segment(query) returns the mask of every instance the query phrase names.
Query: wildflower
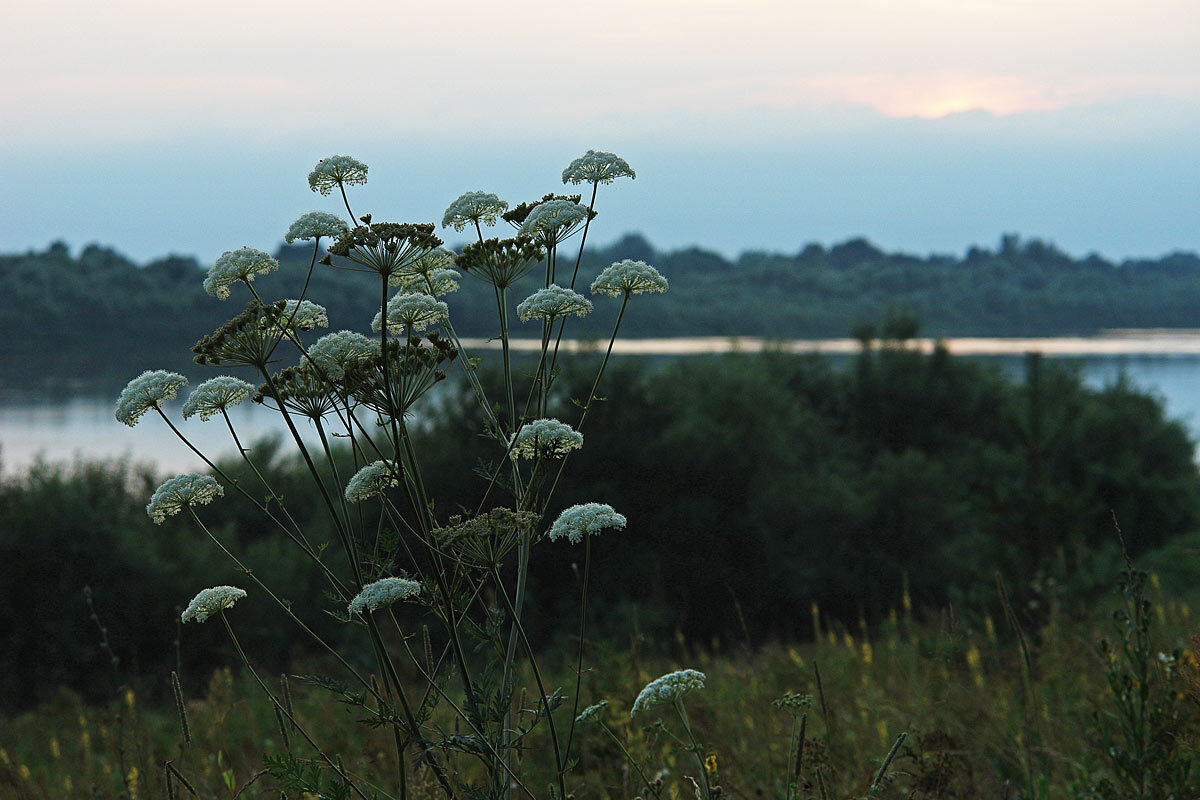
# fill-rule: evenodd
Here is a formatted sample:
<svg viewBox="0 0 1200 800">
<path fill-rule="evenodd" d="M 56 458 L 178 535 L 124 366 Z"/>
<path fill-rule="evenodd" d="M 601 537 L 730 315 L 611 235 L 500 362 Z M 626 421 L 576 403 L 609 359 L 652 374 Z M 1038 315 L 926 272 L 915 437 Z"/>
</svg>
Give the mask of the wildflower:
<svg viewBox="0 0 1200 800">
<path fill-rule="evenodd" d="M 382 494 L 389 488 L 399 485 L 398 474 L 394 465 L 384 461 L 380 460 L 365 466 L 352 476 L 348 482 L 345 491 L 345 499 L 350 502 L 360 502 L 371 497 Z"/>
<path fill-rule="evenodd" d="M 572 161 L 562 174 L 563 183 L 579 184 L 584 182 L 596 184 L 607 184 L 620 177 L 636 178 L 636 174 L 626 161 L 612 153 L 588 149 L 586 154 Z"/>
<path fill-rule="evenodd" d="M 443 241 L 434 234 L 434 226 L 430 223 L 408 223 L 380 222 L 369 226 L 359 226 L 343 234 L 328 248 L 331 255 L 344 257 L 356 264 L 389 279 L 411 272 L 418 267 L 422 260 L 438 253 Z M 441 262 L 449 260 L 443 255 L 436 255 L 441 260 L 430 266 L 442 266 Z"/>
<path fill-rule="evenodd" d="M 550 286 L 536 291 L 517 306 L 518 316 L 524 323 L 536 318 L 551 320 L 573 314 L 583 317 L 593 309 L 592 303 L 581 295 L 570 289 L 551 284 Z"/>
<path fill-rule="evenodd" d="M 576 718 L 576 723 L 595 722 L 600 722 L 600 715 L 609 702 L 605 700 L 598 703 L 590 705 L 581 712 Z"/>
<path fill-rule="evenodd" d="M 388 283 L 398 286 L 401 294 L 424 293 L 436 297 L 457 291 L 460 287 L 457 279 L 461 277 L 460 273 L 455 270 L 446 268 L 437 268 L 424 273 L 415 273 L 393 277 Z"/>
<path fill-rule="evenodd" d="M 256 274 L 265 274 L 278 269 L 279 263 L 264 251 L 249 247 L 242 247 L 235 250 L 225 251 L 212 266 L 203 282 L 203 287 L 208 294 L 223 300 L 230 296 L 230 286 L 240 281 L 248 283 L 253 280 Z"/>
<path fill-rule="evenodd" d="M 323 211 L 313 211 L 303 214 L 292 223 L 285 237 L 285 242 L 290 245 L 299 240 L 319 239 L 321 237 L 336 237 L 340 236 L 348 231 L 348 226 L 339 216 Z"/>
<path fill-rule="evenodd" d="M 165 481 L 156 490 L 146 508 L 147 513 L 155 524 L 162 524 L 167 517 L 179 513 L 182 509 L 210 503 L 216 497 L 224 495 L 223 487 L 212 477 L 193 473 L 178 476 Z"/>
<path fill-rule="evenodd" d="M 222 585 L 202 590 L 194 597 L 181 616 L 181 621 L 185 623 L 193 620 L 197 622 L 204 622 L 212 615 L 233 607 L 238 600 L 247 596 L 246 592 L 239 588 L 227 585 Z"/>
<path fill-rule="evenodd" d="M 583 436 L 568 425 L 556 419 L 538 419 L 523 425 L 510 441 L 511 458 L 563 457 L 571 451 L 582 447 Z"/>
<path fill-rule="evenodd" d="M 577 202 L 569 200 L 550 200 L 538 204 L 529 212 L 520 229 L 520 234 L 538 237 L 549 246 L 563 240 L 578 224 L 589 218 L 589 210 Z"/>
<path fill-rule="evenodd" d="M 281 308 L 277 309 L 272 306 L 262 322 L 263 328 L 270 330 L 281 336 L 285 327 L 291 331 L 308 331 L 318 327 L 329 327 L 328 313 L 325 307 L 307 300 L 288 299 L 283 302 Z"/>
<path fill-rule="evenodd" d="M 419 583 L 409 579 L 393 577 L 388 577 L 366 585 L 362 589 L 351 601 L 348 607 L 349 612 L 362 614 L 366 611 L 374 611 L 390 606 L 398 601 L 410 598 L 419 594 L 421 587 Z"/>
<path fill-rule="evenodd" d="M 541 518 L 533 512 L 496 508 L 468 520 L 458 515 L 450 517 L 447 525 L 432 531 L 432 536 L 442 551 L 450 554 L 462 562 L 485 568 L 498 565 L 506 554 L 516 545 L 523 534 L 533 530 Z"/>
<path fill-rule="evenodd" d="M 248 382 L 229 376 L 219 376 L 205 381 L 192 390 L 182 408 L 182 415 L 186 420 L 197 413 L 202 421 L 206 421 L 216 414 L 225 412 L 231 407 L 239 404 L 255 393 L 255 387 Z"/>
<path fill-rule="evenodd" d="M 446 210 L 442 220 L 442 227 L 452 227 L 457 231 L 462 231 L 470 224 L 494 225 L 502 212 L 508 209 L 508 204 L 494 194 L 481 191 L 468 191 L 459 196 Z"/>
<path fill-rule="evenodd" d="M 598 533 L 605 528 L 623 529 L 626 525 L 626 518 L 607 504 L 588 503 L 573 506 L 563 511 L 551 527 L 548 536 L 552 541 L 565 538 L 572 544 L 579 544 L 585 535 Z"/>
<path fill-rule="evenodd" d="M 491 239 L 467 245 L 455 259 L 455 265 L 464 272 L 479 277 L 498 288 L 506 288 L 530 270 L 544 255 L 542 246 L 530 237 L 519 236 L 511 239 Z"/>
<path fill-rule="evenodd" d="M 334 188 L 340 188 L 346 185 L 361 185 L 367 182 L 368 166 L 352 157 L 342 155 L 334 155 L 320 160 L 307 177 L 310 190 L 319 192 L 323 195 L 329 195 Z"/>
<path fill-rule="evenodd" d="M 644 262 L 626 259 L 614 263 L 602 271 L 591 285 L 591 293 L 596 294 L 604 294 L 615 297 L 648 292 L 667 292 L 669 282 L 653 267 Z"/>
<path fill-rule="evenodd" d="M 444 322 L 448 320 L 448 306 L 431 295 L 419 293 L 398 293 L 389 300 L 386 307 L 388 331 L 395 335 L 401 335 L 410 331 L 422 331 L 432 324 Z M 382 312 L 378 312 L 372 323 L 372 330 L 380 331 L 382 323 Z"/>
<path fill-rule="evenodd" d="M 640 692 L 631 710 L 631 717 L 636 715 L 639 711 L 645 711 L 657 705 L 670 704 L 680 700 L 692 691 L 705 688 L 706 674 L 689 668 L 667 674 L 651 682 Z"/>
<path fill-rule="evenodd" d="M 306 361 L 313 364 L 331 380 L 341 380 L 347 366 L 361 360 L 373 358 L 380 354 L 380 343 L 361 334 L 347 330 L 342 330 L 322 337 L 309 347 Z"/>
<path fill-rule="evenodd" d="M 130 381 L 120 394 L 115 409 L 115 416 L 118 421 L 132 428 L 144 413 L 152 408 L 161 408 L 161 402 L 175 398 L 179 388 L 188 384 L 188 380 L 178 373 L 161 370 L 146 371 Z"/>
</svg>

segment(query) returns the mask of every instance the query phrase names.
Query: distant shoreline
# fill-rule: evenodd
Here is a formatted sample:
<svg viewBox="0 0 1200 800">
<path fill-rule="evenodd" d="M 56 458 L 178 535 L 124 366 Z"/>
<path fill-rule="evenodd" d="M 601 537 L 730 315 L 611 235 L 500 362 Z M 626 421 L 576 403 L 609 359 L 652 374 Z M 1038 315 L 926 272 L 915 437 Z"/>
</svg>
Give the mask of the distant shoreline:
<svg viewBox="0 0 1200 800">
<path fill-rule="evenodd" d="M 930 353 L 938 344 L 944 345 L 952 354 L 968 356 L 1011 356 L 1039 352 L 1051 357 L 1144 355 L 1149 356 L 1200 356 L 1200 329 L 1156 329 L 1109 329 L 1095 336 L 1051 337 L 973 337 L 917 338 L 906 341 L 907 347 Z M 771 339 L 760 337 L 713 337 L 620 338 L 613 344 L 613 355 L 659 356 L 768 351 L 800 354 L 813 353 L 842 355 L 858 353 L 861 348 L 860 341 L 851 338 L 811 339 Z M 607 346 L 607 341 L 595 340 L 563 339 L 560 349 L 566 352 L 602 352 Z M 540 339 L 510 338 L 510 347 L 516 352 L 538 352 L 541 346 Z M 462 338 L 462 344 L 469 349 L 501 349 L 500 339 Z"/>
</svg>

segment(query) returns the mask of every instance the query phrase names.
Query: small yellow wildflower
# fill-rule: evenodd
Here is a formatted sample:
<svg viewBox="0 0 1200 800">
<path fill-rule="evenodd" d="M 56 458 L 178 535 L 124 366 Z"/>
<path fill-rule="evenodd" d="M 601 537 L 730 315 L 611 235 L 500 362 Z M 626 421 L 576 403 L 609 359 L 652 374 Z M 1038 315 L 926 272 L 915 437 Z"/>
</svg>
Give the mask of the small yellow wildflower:
<svg viewBox="0 0 1200 800">
<path fill-rule="evenodd" d="M 872 647 L 869 641 L 863 640 L 861 647 L 861 656 L 864 663 L 868 665 L 873 664 L 873 652 Z"/>
<path fill-rule="evenodd" d="M 28 781 L 32 780 L 32 774 L 28 766 L 24 764 L 21 764 L 18 769 L 18 773 L 22 779 Z"/>
<path fill-rule="evenodd" d="M 62 755 L 60 743 L 56 737 L 51 737 L 49 743 L 51 755 L 55 759 L 59 759 Z"/>
<path fill-rule="evenodd" d="M 788 652 L 789 657 L 796 666 L 802 670 L 805 666 L 805 661 L 797 649 L 793 647 L 789 647 Z"/>
<path fill-rule="evenodd" d="M 90 733 L 86 730 L 82 730 L 80 736 L 81 751 L 88 752 L 90 749 Z"/>
<path fill-rule="evenodd" d="M 1150 581 L 1152 588 L 1156 591 L 1161 591 L 1162 589 L 1161 583 L 1159 577 L 1157 573 L 1152 572 L 1149 576 Z"/>
<path fill-rule="evenodd" d="M 8 753 L 6 749 L 0 747 L 0 762 L 6 765 L 10 765 L 11 761 Z"/>
<path fill-rule="evenodd" d="M 854 638 L 847 632 L 843 634 L 843 642 L 847 649 L 853 654 L 856 650 Z"/>
<path fill-rule="evenodd" d="M 894 625 L 898 624 L 898 615 L 897 611 L 894 606 L 889 609 L 889 622 Z"/>
<path fill-rule="evenodd" d="M 965 653 L 965 657 L 974 679 L 975 684 L 981 689 L 984 685 L 984 678 L 981 666 L 981 653 L 973 643 Z"/>
<path fill-rule="evenodd" d="M 1185 602 L 1180 602 L 1180 612 L 1183 617 L 1186 618 L 1190 617 L 1190 608 L 1189 604 Z"/>
<path fill-rule="evenodd" d="M 811 604 L 811 613 L 814 631 L 814 639 L 819 639 L 821 634 L 820 613 L 818 603 L 814 600 Z"/>
<path fill-rule="evenodd" d="M 716 776 L 718 769 L 718 760 L 715 752 L 708 755 L 705 760 L 705 771 L 711 776 Z"/>
<path fill-rule="evenodd" d="M 125 701 L 130 710 L 133 710 L 135 706 L 135 700 L 136 700 L 134 691 L 131 689 L 127 689 L 124 695 Z"/>
<path fill-rule="evenodd" d="M 827 633 L 827 640 L 831 646 L 837 646 L 837 638 L 833 630 L 829 630 Z"/>
<path fill-rule="evenodd" d="M 876 724 L 876 729 L 878 733 L 881 744 L 885 746 L 889 744 L 888 728 L 886 722 L 880 719 Z"/>
<path fill-rule="evenodd" d="M 985 619 L 985 629 L 988 640 L 993 644 L 997 644 L 997 635 L 994 621 L 989 614 Z"/>
<path fill-rule="evenodd" d="M 911 615 L 912 609 L 912 600 L 906 588 L 902 593 L 902 605 L 906 614 L 907 615 Z"/>
<path fill-rule="evenodd" d="M 136 800 L 137 796 L 137 790 L 139 774 L 139 769 L 135 766 L 131 766 L 127 776 L 127 783 L 131 800 Z"/>
<path fill-rule="evenodd" d="M 65 791 L 69 793 L 73 791 L 73 783 L 71 777 L 68 775 L 63 777 L 63 783 Z"/>
</svg>

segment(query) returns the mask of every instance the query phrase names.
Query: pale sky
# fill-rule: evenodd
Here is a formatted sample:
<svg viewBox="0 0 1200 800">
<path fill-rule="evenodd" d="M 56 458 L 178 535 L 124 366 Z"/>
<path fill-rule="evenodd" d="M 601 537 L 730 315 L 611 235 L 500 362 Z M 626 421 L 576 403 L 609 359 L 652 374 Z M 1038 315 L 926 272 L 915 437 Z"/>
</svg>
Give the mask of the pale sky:
<svg viewBox="0 0 1200 800">
<path fill-rule="evenodd" d="M 846 0 L 835 3 L 762 0 L 649 0 L 579 3 L 534 0 L 435 2 L 168 2 L 8 2 L 0 71 L 1 252 L 40 247 L 57 237 L 77 246 L 96 240 L 143 260 L 172 251 L 208 258 L 243 243 L 271 249 L 295 215 L 334 204 L 307 191 L 304 176 L 320 156 L 347 152 L 372 166 L 357 206 L 382 218 L 438 220 L 449 201 L 466 189 L 493 190 L 512 203 L 561 188 L 557 175 L 588 147 L 619 152 L 638 170 L 638 179 L 602 188 L 597 240 L 639 230 L 660 246 L 698 244 L 728 253 L 757 248 L 787 250 L 862 234 L 891 249 L 959 252 L 972 243 L 992 244 L 1003 230 L 1047 238 L 1075 254 L 1095 249 L 1111 257 L 1200 248 L 1200 4 L 1192 0 Z"/>
</svg>

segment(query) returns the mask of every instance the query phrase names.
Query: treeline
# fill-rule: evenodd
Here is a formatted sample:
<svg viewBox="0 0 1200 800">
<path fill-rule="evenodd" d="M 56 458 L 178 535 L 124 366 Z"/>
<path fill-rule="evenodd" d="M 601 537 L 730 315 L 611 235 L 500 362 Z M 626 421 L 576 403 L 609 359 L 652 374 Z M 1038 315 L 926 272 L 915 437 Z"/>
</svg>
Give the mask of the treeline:
<svg viewBox="0 0 1200 800">
<path fill-rule="evenodd" d="M 1069 367 L 1031 358 L 1023 382 L 941 350 L 925 356 L 890 341 L 836 367 L 828 359 L 765 354 L 615 363 L 588 422 L 585 443 L 559 485 L 549 515 L 578 502 L 605 501 L 629 518 L 628 530 L 605 533 L 594 541 L 589 608 L 595 629 L 622 645 L 634 631 L 663 646 L 680 634 L 692 642 L 795 640 L 811 635 L 811 604 L 851 627 L 885 618 L 907 593 L 918 609 L 953 605 L 960 616 L 996 609 L 995 573 L 1005 576 L 1016 610 L 1028 623 L 1067 596 L 1081 602 L 1106 591 L 1119 564 L 1114 515 L 1134 556 L 1171 545 L 1200 522 L 1200 478 L 1185 427 L 1166 420 L 1159 401 L 1120 382 L 1103 390 L 1088 389 Z M 95 693 L 108 690 L 107 665 L 81 591 L 91 585 L 97 613 L 126 669 L 158 678 L 175 666 L 173 643 L 182 632 L 181 666 L 198 670 L 231 655 L 218 627 L 178 625 L 178 607 L 202 586 L 246 581 L 187 520 L 177 517 L 155 527 L 143 511 L 157 478 L 111 464 L 38 468 L 0 484 L 0 562 L 16 566 L 0 584 L 0 707 L 33 701 L 61 683 Z M 501 456 L 479 432 L 478 407 L 464 389 L 451 385 L 414 426 L 415 445 L 439 521 L 475 507 L 485 483 L 478 469 Z M 333 607 L 312 567 L 250 505 L 230 491 L 201 513 L 207 524 L 308 622 L 336 641 L 344 628 L 325 612 Z M 530 619 L 546 622 L 531 634 L 540 648 L 570 641 L 578 607 L 581 552 L 563 542 L 545 542 L 534 548 Z M 252 453 L 312 542 L 335 541 L 306 471 L 288 448 L 258 443 Z M 286 666 L 301 645 L 274 605 L 259 597 L 238 606 L 239 634 Z M 553 413 L 572 420 L 590 385 L 588 364 L 561 374 Z M 252 485 L 254 477 L 234 460 L 222 468 Z M 343 451 L 342 479 L 354 470 Z"/>
<path fill-rule="evenodd" d="M 589 249 L 583 256 L 578 283 L 586 286 L 600 269 L 619 258 L 642 259 L 657 266 L 672 282 L 671 291 L 653 304 L 632 304 L 623 323 L 624 335 L 635 337 L 682 336 L 758 336 L 792 338 L 847 336 L 855 320 L 880 319 L 888 308 L 901 307 L 921 320 L 929 335 L 1087 335 L 1109 327 L 1200 327 L 1200 257 L 1179 251 L 1154 260 L 1128 260 L 1118 264 L 1095 255 L 1076 260 L 1046 242 L 1005 235 L 995 249 L 973 247 L 962 256 L 887 254 L 861 237 L 828 248 L 812 243 L 793 255 L 749 250 L 733 261 L 699 248 L 660 252 L 640 236 L 630 234 L 610 247 Z M 241 310 L 239 299 L 220 302 L 203 294 L 200 283 L 207 265 L 174 255 L 140 267 L 111 249 L 92 245 L 75 256 L 60 242 L 46 250 L 0 256 L 0 380 L 5 385 L 31 387 L 75 381 L 113 384 L 147 368 L 186 369 L 187 346 Z M 318 266 L 309 296 L 329 308 L 333 327 L 365 330 L 377 307 L 376 287 L 365 275 Z M 449 298 L 453 318 L 461 335 L 492 336 L 495 316 L 491 288 L 466 278 L 461 291 Z M 312 250 L 281 246 L 276 254 L 282 265 L 280 272 L 259 279 L 264 298 L 295 296 Z M 573 326 L 579 336 L 608 336 L 613 319 L 598 313 Z M 525 296 L 520 289 L 512 296 L 513 305 Z"/>
</svg>

